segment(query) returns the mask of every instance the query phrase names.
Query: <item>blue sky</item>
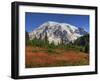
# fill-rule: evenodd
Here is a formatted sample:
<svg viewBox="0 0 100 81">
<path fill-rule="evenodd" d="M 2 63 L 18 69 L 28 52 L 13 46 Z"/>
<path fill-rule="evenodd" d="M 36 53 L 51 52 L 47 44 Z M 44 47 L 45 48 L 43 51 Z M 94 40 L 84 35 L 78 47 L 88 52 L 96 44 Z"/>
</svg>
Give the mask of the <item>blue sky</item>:
<svg viewBox="0 0 100 81">
<path fill-rule="evenodd" d="M 73 25 L 77 27 L 84 27 L 84 28 L 88 33 L 89 31 L 89 16 L 87 15 L 78 15 L 64 14 L 58 14 L 44 13 L 35 13 L 31 12 L 33 13 L 29 12 L 26 12 L 25 15 L 25 27 L 27 32 L 31 32 L 33 30 L 38 27 L 45 22 L 49 21 L 53 21 L 61 23 L 68 23 Z"/>
</svg>

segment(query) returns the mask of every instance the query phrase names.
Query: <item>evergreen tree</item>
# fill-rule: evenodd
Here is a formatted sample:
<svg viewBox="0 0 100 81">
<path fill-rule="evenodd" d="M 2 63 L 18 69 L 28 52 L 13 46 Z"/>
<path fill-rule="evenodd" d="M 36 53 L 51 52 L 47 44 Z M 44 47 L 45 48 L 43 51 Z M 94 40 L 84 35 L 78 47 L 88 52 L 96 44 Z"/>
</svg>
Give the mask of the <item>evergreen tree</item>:
<svg viewBox="0 0 100 81">
<path fill-rule="evenodd" d="M 26 30 L 25 35 L 26 40 L 29 40 L 29 35 L 27 31 Z"/>
<path fill-rule="evenodd" d="M 40 33 L 39 40 L 42 40 L 42 35 Z"/>
<path fill-rule="evenodd" d="M 83 46 L 89 44 L 89 34 L 87 34 L 81 37 L 76 40 L 75 40 L 74 44 L 76 45 Z"/>
<path fill-rule="evenodd" d="M 27 31 L 25 33 L 25 40 L 27 42 L 25 42 L 27 46 L 29 39 L 29 35 Z"/>
<path fill-rule="evenodd" d="M 63 37 L 61 37 L 61 44 L 63 45 L 64 44 L 63 41 Z"/>
<path fill-rule="evenodd" d="M 47 32 L 45 34 L 45 38 L 44 39 L 46 43 L 48 41 Z"/>
<path fill-rule="evenodd" d="M 86 45 L 85 46 L 85 53 L 89 53 L 89 44 L 88 44 Z"/>
</svg>

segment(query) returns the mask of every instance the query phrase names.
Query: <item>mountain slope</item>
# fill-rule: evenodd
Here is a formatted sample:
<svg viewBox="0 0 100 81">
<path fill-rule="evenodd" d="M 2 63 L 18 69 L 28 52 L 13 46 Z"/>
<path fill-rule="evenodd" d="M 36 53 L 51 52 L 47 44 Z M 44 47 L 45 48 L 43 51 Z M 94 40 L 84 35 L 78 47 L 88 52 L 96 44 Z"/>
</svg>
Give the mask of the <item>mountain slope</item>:
<svg viewBox="0 0 100 81">
<path fill-rule="evenodd" d="M 84 52 L 87 53 L 89 53 L 89 34 L 86 34 L 86 35 L 79 37 L 76 41 L 75 39 L 74 45 L 81 46 L 85 47 L 84 48 Z"/>
<path fill-rule="evenodd" d="M 68 44 L 69 42 L 73 42 L 78 38 L 88 33 L 82 28 L 79 28 L 69 24 L 65 23 L 60 23 L 51 21 L 47 21 L 49 22 L 46 22 L 41 25 L 36 29 L 29 33 L 29 36 L 30 40 L 35 39 L 33 38 L 41 39 L 41 40 L 45 39 L 46 36 L 47 38 L 47 39 L 49 42 L 50 43 L 54 42 L 55 46 L 56 45 L 63 42 L 64 44 Z"/>
<path fill-rule="evenodd" d="M 84 46 L 88 44 L 89 44 L 89 34 L 87 34 L 85 35 L 80 37 L 76 40 L 75 40 L 74 44 L 77 45 Z"/>
</svg>

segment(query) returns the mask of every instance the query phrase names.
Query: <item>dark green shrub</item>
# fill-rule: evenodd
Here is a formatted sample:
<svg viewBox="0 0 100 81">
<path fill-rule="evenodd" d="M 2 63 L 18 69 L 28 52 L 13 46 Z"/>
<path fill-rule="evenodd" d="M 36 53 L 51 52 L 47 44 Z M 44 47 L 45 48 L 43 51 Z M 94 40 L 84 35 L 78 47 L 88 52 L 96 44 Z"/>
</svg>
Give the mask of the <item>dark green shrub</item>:
<svg viewBox="0 0 100 81">
<path fill-rule="evenodd" d="M 89 45 L 87 45 L 89 44 L 85 45 L 85 53 L 89 53 Z"/>
</svg>

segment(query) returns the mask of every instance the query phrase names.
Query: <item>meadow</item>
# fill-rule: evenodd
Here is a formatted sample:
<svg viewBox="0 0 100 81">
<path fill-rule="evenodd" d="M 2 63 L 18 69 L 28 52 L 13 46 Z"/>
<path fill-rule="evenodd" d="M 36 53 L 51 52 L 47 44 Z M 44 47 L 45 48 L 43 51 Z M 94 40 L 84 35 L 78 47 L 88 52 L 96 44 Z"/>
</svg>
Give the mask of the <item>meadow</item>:
<svg viewBox="0 0 100 81">
<path fill-rule="evenodd" d="M 46 40 L 32 39 L 34 40 L 29 40 L 26 42 L 26 46 L 25 50 L 26 48 L 25 52 L 26 50 L 25 59 L 25 64 L 26 68 L 30 68 L 43 67 L 56 67 L 60 66 L 58 67 L 63 66 L 76 66 L 89 65 L 89 54 L 87 50 L 87 47 L 83 46 L 75 45 L 71 43 L 66 45 L 64 44 L 62 44 L 56 45 L 52 42 L 50 45 L 49 42 Z"/>
</svg>

